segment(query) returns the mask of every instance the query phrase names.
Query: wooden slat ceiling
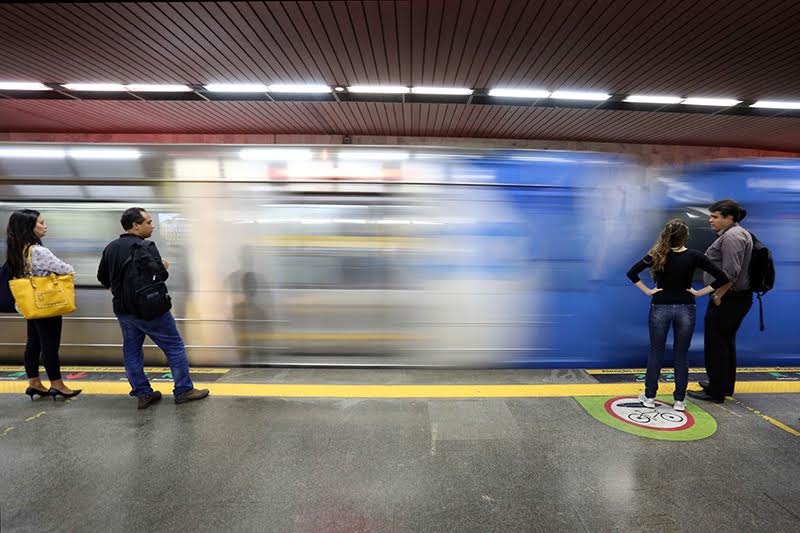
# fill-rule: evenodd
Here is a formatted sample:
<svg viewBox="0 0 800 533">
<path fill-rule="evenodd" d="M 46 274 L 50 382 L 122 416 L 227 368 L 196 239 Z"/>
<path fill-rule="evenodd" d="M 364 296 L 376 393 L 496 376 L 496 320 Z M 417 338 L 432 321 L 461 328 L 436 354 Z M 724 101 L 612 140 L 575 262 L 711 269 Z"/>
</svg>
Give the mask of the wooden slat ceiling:
<svg viewBox="0 0 800 533">
<path fill-rule="evenodd" d="M 800 101 L 800 2 L 727 0 L 652 1 L 644 0 L 570 0 L 562 1 L 478 0 L 403 1 L 3 4 L 0 9 L 0 81 L 155 83 L 323 83 L 332 86 L 379 84 L 481 88 L 499 87 L 592 90 L 617 94 L 634 93 Z M 18 132 L 286 133 L 484 137 L 690 144 L 800 150 L 800 118 L 483 105 L 345 102 L 244 102 L 15 100 L 3 98 L 0 102 L 0 131 Z"/>
</svg>

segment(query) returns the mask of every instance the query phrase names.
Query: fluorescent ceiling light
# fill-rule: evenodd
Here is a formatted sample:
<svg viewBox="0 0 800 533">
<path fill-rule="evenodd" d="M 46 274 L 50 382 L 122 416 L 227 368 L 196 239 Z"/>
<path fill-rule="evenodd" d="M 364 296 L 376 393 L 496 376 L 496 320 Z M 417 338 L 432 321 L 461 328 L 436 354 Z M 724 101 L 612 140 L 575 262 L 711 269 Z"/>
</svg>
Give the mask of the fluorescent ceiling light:
<svg viewBox="0 0 800 533">
<path fill-rule="evenodd" d="M 26 158 L 49 159 L 57 159 L 66 157 L 64 149 L 45 148 L 11 147 L 0 147 L 0 157 L 15 158 Z"/>
<path fill-rule="evenodd" d="M 246 148 L 239 151 L 239 157 L 244 160 L 277 161 L 308 161 L 312 159 L 312 154 L 311 150 L 303 149 L 264 148 L 263 148 Z"/>
<path fill-rule="evenodd" d="M 547 98 L 551 95 L 549 91 L 534 89 L 491 89 L 488 96 L 518 98 Z"/>
<path fill-rule="evenodd" d="M 341 160 L 348 161 L 360 160 L 363 161 L 397 161 L 409 159 L 410 155 L 408 152 L 382 151 L 353 151 L 347 150 L 338 153 L 337 157 Z"/>
<path fill-rule="evenodd" d="M 274 84 L 269 86 L 269 91 L 277 93 L 331 93 L 331 88 L 326 85 L 308 85 Z"/>
<path fill-rule="evenodd" d="M 686 105 L 700 105 L 709 106 L 728 107 L 733 106 L 741 102 L 741 101 L 733 99 L 713 98 L 686 98 L 682 103 Z"/>
<path fill-rule="evenodd" d="M 794 101 L 778 101 L 760 100 L 749 106 L 755 108 L 761 108 L 784 109 L 800 109 L 800 102 Z"/>
<path fill-rule="evenodd" d="M 62 85 L 65 89 L 75 91 L 90 91 L 121 92 L 126 90 L 122 84 L 108 83 L 71 83 Z"/>
<path fill-rule="evenodd" d="M 377 86 L 357 85 L 348 87 L 348 91 L 354 93 L 367 93 L 390 94 L 404 94 L 409 92 L 409 88 L 404 86 Z"/>
<path fill-rule="evenodd" d="M 527 161 L 550 162 L 571 163 L 575 163 L 579 160 L 560 157 L 546 156 L 511 156 L 511 160 Z"/>
<path fill-rule="evenodd" d="M 610 95 L 605 93 L 591 92 L 561 91 L 555 91 L 550 96 L 551 98 L 558 99 L 582 100 L 601 101 L 608 99 Z"/>
<path fill-rule="evenodd" d="M 431 87 L 412 87 L 410 91 L 414 94 L 441 95 L 469 95 L 473 93 L 472 89 L 462 88 Z"/>
<path fill-rule="evenodd" d="M 128 91 L 135 92 L 190 92 L 192 89 L 185 85 L 176 85 L 178 84 L 168 85 L 142 84 L 130 84 L 125 86 Z"/>
<path fill-rule="evenodd" d="M 136 149 L 112 148 L 75 148 L 68 150 L 68 154 L 71 158 L 78 159 L 94 159 L 105 160 L 109 159 L 124 160 L 133 160 L 141 158 L 141 152 Z"/>
<path fill-rule="evenodd" d="M 682 102 L 684 98 L 669 96 L 658 96 L 636 95 L 630 95 L 624 99 L 624 102 L 637 103 L 667 104 L 677 104 Z"/>
<path fill-rule="evenodd" d="M 0 90 L 21 90 L 25 91 L 32 90 L 52 90 L 52 89 L 39 82 L 0 82 Z"/>
<path fill-rule="evenodd" d="M 267 92 L 268 90 L 267 86 L 262 84 L 211 84 L 203 86 L 210 92 L 224 92 L 247 93 Z"/>
</svg>

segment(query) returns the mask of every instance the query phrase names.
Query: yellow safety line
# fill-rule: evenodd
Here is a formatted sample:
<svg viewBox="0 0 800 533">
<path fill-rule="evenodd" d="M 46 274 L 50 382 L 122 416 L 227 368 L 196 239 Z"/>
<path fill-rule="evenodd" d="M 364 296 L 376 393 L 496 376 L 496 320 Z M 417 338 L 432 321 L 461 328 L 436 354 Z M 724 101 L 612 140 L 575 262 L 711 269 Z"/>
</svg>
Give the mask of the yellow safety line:
<svg viewBox="0 0 800 533">
<path fill-rule="evenodd" d="M 80 372 L 103 373 L 124 373 L 125 369 L 120 367 L 67 366 L 61 368 L 61 372 Z M 194 374 L 225 374 L 229 372 L 230 368 L 217 368 L 194 367 L 189 370 Z M 25 370 L 24 366 L 0 365 L 0 372 L 20 372 Z M 146 367 L 144 371 L 150 373 L 168 373 L 172 370 L 167 367 Z"/>
<path fill-rule="evenodd" d="M 485 384 L 463 385 L 375 385 L 319 384 L 223 383 L 212 382 L 208 383 L 195 383 L 196 388 L 209 388 L 212 395 L 239 397 L 298 397 L 321 398 L 415 398 L 558 397 L 636 395 L 643 391 L 643 384 L 633 383 L 591 384 Z M 736 394 L 771 393 L 800 393 L 800 382 L 753 381 L 737 383 Z M 85 394 L 127 395 L 131 387 L 125 382 L 69 381 L 69 386 L 74 389 L 83 389 Z M 23 381 L 2 381 L 0 385 L 0 394 L 23 393 L 28 384 Z M 151 386 L 165 393 L 171 392 L 173 384 L 169 382 L 154 382 Z M 666 395 L 674 391 L 674 384 L 665 383 L 659 385 L 659 392 Z"/>
<path fill-rule="evenodd" d="M 795 436 L 800 436 L 800 432 L 766 415 L 758 413 L 763 419 L 771 423 L 781 429 Z"/>
<path fill-rule="evenodd" d="M 246 336 L 260 339 L 283 340 L 415 340 L 422 337 L 411 335 L 385 333 L 298 333 L 251 333 Z M 67 366 L 60 369 L 65 372 L 124 373 L 124 367 L 102 366 Z M 585 369 L 586 373 L 592 375 L 630 375 L 646 373 L 646 369 Z M 747 367 L 737 369 L 737 373 L 786 372 L 800 372 L 800 367 Z M 198 374 L 224 374 L 230 372 L 229 368 L 192 367 L 190 372 Z M 19 372 L 25 370 L 24 366 L 16 365 L 0 365 L 0 372 Z M 157 373 L 171 372 L 168 367 L 147 367 L 144 372 Z M 700 368 L 690 368 L 689 373 L 704 373 L 706 369 Z M 664 368 L 661 373 L 671 373 L 675 370 L 670 368 Z"/>
<path fill-rule="evenodd" d="M 585 369 L 586 373 L 593 375 L 615 375 L 642 374 L 646 373 L 646 369 Z M 752 373 L 775 372 L 800 372 L 800 367 L 746 367 L 737 369 L 737 373 Z M 690 368 L 689 373 L 705 373 L 705 368 Z M 673 373 L 675 369 L 669 368 L 662 368 L 662 373 Z"/>
<path fill-rule="evenodd" d="M 800 432 L 789 426 L 777 420 L 762 413 L 758 410 L 751 407 L 745 404 L 738 400 L 734 399 L 737 404 L 742 406 L 768 422 L 785 431 L 795 436 L 800 436 Z"/>
</svg>

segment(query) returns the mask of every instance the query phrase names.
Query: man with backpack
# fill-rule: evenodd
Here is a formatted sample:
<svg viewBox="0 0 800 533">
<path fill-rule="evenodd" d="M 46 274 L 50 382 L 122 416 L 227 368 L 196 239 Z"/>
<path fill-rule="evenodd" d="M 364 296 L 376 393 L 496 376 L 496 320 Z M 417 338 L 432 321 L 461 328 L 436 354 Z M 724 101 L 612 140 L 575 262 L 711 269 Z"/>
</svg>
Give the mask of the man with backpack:
<svg viewBox="0 0 800 533">
<path fill-rule="evenodd" d="M 686 394 L 693 398 L 722 404 L 726 396 L 733 395 L 736 377 L 736 333 L 752 305 L 753 293 L 750 282 L 750 266 L 754 243 L 752 235 L 738 223 L 746 217 L 746 210 L 733 200 L 721 200 L 710 206 L 710 224 L 719 236 L 706 251 L 707 256 L 713 264 L 723 270 L 732 283 L 728 290 L 721 289 L 713 294 L 704 319 L 704 343 L 705 365 L 709 380 L 700 382 L 703 391 L 690 391 Z M 707 284 L 714 280 L 706 279 Z"/>
<path fill-rule="evenodd" d="M 138 398 L 138 409 L 144 409 L 161 399 L 161 393 L 152 389 L 144 371 L 143 343 L 145 335 L 149 336 L 166 355 L 175 384 L 173 391 L 176 404 L 202 399 L 208 396 L 209 391 L 195 389 L 189 375 L 189 366 L 184 344 L 171 312 L 171 301 L 164 283 L 168 277 L 168 262 L 162 259 L 154 242 L 145 240 L 152 235 L 154 228 L 151 215 L 142 208 L 134 207 L 126 210 L 121 217 L 121 224 L 125 232 L 117 239 L 108 244 L 103 253 L 97 275 L 99 282 L 113 293 L 113 309 L 121 328 L 123 339 L 123 359 L 127 377 L 132 389 L 130 395 Z"/>
</svg>

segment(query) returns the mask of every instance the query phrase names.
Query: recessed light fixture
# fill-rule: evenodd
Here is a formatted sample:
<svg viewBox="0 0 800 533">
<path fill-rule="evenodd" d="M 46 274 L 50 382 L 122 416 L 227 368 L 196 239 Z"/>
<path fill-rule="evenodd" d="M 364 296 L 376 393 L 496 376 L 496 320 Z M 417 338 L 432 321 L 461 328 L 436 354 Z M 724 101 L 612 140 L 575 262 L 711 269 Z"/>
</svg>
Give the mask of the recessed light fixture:
<svg viewBox="0 0 800 533">
<path fill-rule="evenodd" d="M 686 105 L 714 106 L 721 107 L 730 107 L 738 104 L 742 101 L 736 99 L 714 98 L 686 98 L 682 103 Z"/>
<path fill-rule="evenodd" d="M 471 95 L 474 90 L 465 88 L 429 87 L 411 87 L 411 94 L 438 95 Z"/>
<path fill-rule="evenodd" d="M 404 86 L 378 86 L 358 85 L 347 87 L 349 92 L 354 93 L 392 94 L 405 94 L 409 92 L 409 88 Z"/>
<path fill-rule="evenodd" d="M 338 86 L 334 88 L 336 92 L 341 92 L 345 91 L 345 88 L 340 86 Z"/>
<path fill-rule="evenodd" d="M 210 92 L 221 92 L 244 93 L 248 93 L 267 92 L 268 90 L 267 86 L 262 84 L 208 84 L 203 87 Z"/>
<path fill-rule="evenodd" d="M 326 85 L 317 85 L 313 84 L 305 85 L 279 84 L 274 84 L 269 86 L 269 91 L 277 93 L 331 93 L 331 88 Z"/>
<path fill-rule="evenodd" d="M 48 91 L 53 89 L 41 83 L 37 82 L 0 82 L 0 90 L 8 90 L 31 91 Z"/>
<path fill-rule="evenodd" d="M 677 104 L 682 102 L 684 98 L 671 96 L 659 96 L 637 95 L 630 95 L 624 99 L 624 102 L 635 103 L 667 104 Z"/>
<path fill-rule="evenodd" d="M 563 91 L 555 91 L 550 96 L 551 98 L 558 99 L 600 101 L 606 100 L 611 97 L 609 94 L 596 92 Z"/>
<path fill-rule="evenodd" d="M 515 98 L 547 98 L 551 95 L 549 91 L 537 89 L 510 89 L 500 88 L 498 89 L 492 89 L 488 92 L 489 96 Z"/>
<path fill-rule="evenodd" d="M 780 101 L 760 100 L 749 106 L 755 108 L 785 109 L 800 109 L 800 102 L 796 101 Z"/>
<path fill-rule="evenodd" d="M 89 91 L 112 92 L 123 92 L 127 90 L 122 84 L 110 83 L 70 83 L 68 84 L 63 84 L 62 87 L 68 90 L 75 91 L 84 91 L 91 92 Z"/>
<path fill-rule="evenodd" d="M 193 89 L 185 85 L 173 84 L 160 85 L 156 84 L 129 84 L 125 86 L 128 91 L 135 92 L 189 92 Z"/>
</svg>

